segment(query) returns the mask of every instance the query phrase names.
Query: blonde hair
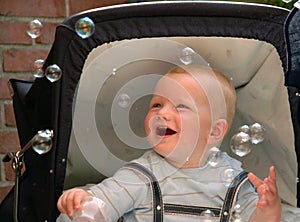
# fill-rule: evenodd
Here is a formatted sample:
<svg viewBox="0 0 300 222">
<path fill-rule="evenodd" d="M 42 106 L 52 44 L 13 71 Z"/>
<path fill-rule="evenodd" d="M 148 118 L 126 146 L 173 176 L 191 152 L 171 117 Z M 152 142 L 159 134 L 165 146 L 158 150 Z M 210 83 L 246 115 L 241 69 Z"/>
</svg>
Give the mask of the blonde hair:
<svg viewBox="0 0 300 222">
<path fill-rule="evenodd" d="M 218 85 L 210 85 L 215 89 L 210 90 L 206 89 L 211 92 L 206 94 L 208 99 L 214 93 L 221 94 L 223 95 L 216 95 L 215 99 L 216 99 L 220 102 L 219 98 L 222 97 L 225 102 L 226 109 L 223 113 L 222 111 L 215 117 L 220 118 L 225 118 L 228 124 L 229 129 L 232 123 L 235 114 L 236 106 L 236 94 L 234 86 L 231 80 L 219 71 L 210 67 L 208 67 L 197 65 L 187 65 L 185 66 L 178 66 L 169 70 L 168 74 L 177 73 L 188 74 L 194 77 L 200 83 L 202 88 L 204 88 L 200 80 L 196 77 L 206 74 L 206 75 L 214 78 L 213 80 L 217 80 Z M 215 83 L 215 81 L 210 81 L 210 84 Z M 218 111 L 213 110 L 213 111 L 218 113 Z"/>
</svg>

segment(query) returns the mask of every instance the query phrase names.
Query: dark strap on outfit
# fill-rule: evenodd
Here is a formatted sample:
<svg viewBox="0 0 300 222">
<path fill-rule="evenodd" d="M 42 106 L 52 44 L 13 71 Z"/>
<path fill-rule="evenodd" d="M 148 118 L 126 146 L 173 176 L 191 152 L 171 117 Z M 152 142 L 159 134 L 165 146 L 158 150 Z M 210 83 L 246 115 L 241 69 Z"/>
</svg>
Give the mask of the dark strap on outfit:
<svg viewBox="0 0 300 222">
<path fill-rule="evenodd" d="M 220 216 L 220 222 L 228 222 L 230 218 L 231 210 L 232 206 L 236 199 L 238 191 L 241 185 L 248 179 L 247 177 L 248 173 L 244 171 L 234 178 L 227 191 L 222 209 L 218 208 L 206 207 L 194 206 L 175 204 L 163 204 L 162 195 L 158 182 L 156 178 L 151 171 L 146 168 L 140 164 L 136 163 L 130 163 L 124 166 L 124 167 L 139 171 L 141 173 L 146 176 L 149 181 L 152 190 L 153 208 L 153 222 L 163 222 L 163 210 L 167 213 L 182 214 L 192 215 L 196 215 L 200 216 L 201 213 L 206 210 L 210 210 L 215 216 Z"/>
<path fill-rule="evenodd" d="M 156 178 L 151 171 L 150 171 L 145 167 L 140 164 L 136 163 L 130 163 L 128 164 L 123 167 L 130 168 L 136 170 L 137 170 L 147 177 L 150 183 L 151 189 L 152 189 L 153 209 L 153 213 L 154 217 L 153 218 L 153 222 L 162 222 L 163 220 L 163 205 L 162 196 L 159 184 Z"/>
<path fill-rule="evenodd" d="M 236 176 L 230 185 L 227 191 L 224 202 L 221 212 L 221 215 L 220 222 L 228 222 L 230 218 L 232 206 L 236 199 L 238 191 L 240 187 L 248 178 L 248 176 L 247 178 L 248 173 L 244 171 L 242 172 Z"/>
</svg>

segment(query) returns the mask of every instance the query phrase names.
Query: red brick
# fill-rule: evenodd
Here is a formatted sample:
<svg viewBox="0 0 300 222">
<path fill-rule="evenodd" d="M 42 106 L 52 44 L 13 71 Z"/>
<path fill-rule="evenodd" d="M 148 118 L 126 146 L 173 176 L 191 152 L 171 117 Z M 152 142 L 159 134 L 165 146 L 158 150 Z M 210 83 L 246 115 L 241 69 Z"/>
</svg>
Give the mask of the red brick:
<svg viewBox="0 0 300 222">
<path fill-rule="evenodd" d="M 34 69 L 33 65 L 35 60 L 40 59 L 44 59 L 46 58 L 49 51 L 50 50 L 44 50 L 26 49 L 28 50 L 21 49 L 17 49 L 13 48 L 8 50 L 3 51 L 3 71 L 10 72 L 30 71 L 34 71 Z"/>
<path fill-rule="evenodd" d="M 0 133 L 0 152 L 1 154 L 5 154 L 9 152 L 13 152 L 20 149 L 20 147 L 18 135 L 17 131 L 12 131 L 14 132 L 6 132 Z"/>
<path fill-rule="evenodd" d="M 16 22 L 4 21 L 0 21 L 0 26 L 2 27 L 6 27 L 5 30 L 5 31 L 0 32 L 0 43 L 5 44 L 31 44 L 32 42 L 30 38 L 27 34 L 26 32 L 26 28 L 27 24 L 26 23 Z"/>
<path fill-rule="evenodd" d="M 6 78 L 0 78 L 0 99 L 11 99 L 11 93 L 8 86 L 8 80 L 10 79 Z"/>
<path fill-rule="evenodd" d="M 6 104 L 4 105 L 5 115 L 5 125 L 9 127 L 16 127 L 16 122 L 14 113 L 13 106 L 12 104 Z"/>
<path fill-rule="evenodd" d="M 65 1 L 63 0 L 28 0 L 24 1 L 18 0 L 8 0 L 4 1 L 1 1 L 0 14 L 0 15 L 5 16 L 25 16 L 36 17 L 34 16 L 43 17 L 65 17 L 66 13 Z"/>
<path fill-rule="evenodd" d="M 0 187 L 0 203 L 1 203 L 12 188 L 14 186 L 7 186 L 3 187 Z"/>
<path fill-rule="evenodd" d="M 5 180 L 8 181 L 14 181 L 15 179 L 15 172 L 13 168 L 12 167 L 12 163 L 11 161 L 9 162 L 4 163 L 5 169 Z M 22 169 L 23 171 L 23 168 Z"/>
<path fill-rule="evenodd" d="M 96 0 L 88 0 L 90 1 L 82 0 L 70 0 L 69 3 L 70 11 L 70 15 L 73 14 L 86 10 L 101 7 L 108 6 L 112 5 L 121 4 L 127 3 L 127 0 L 100 0 L 102 1 Z"/>
<path fill-rule="evenodd" d="M 2 114 L 3 116 L 2 111 L 0 108 L 0 129 L 3 128 L 2 121 Z M 1 179 L 0 178 L 0 180 L 1 180 Z"/>
</svg>

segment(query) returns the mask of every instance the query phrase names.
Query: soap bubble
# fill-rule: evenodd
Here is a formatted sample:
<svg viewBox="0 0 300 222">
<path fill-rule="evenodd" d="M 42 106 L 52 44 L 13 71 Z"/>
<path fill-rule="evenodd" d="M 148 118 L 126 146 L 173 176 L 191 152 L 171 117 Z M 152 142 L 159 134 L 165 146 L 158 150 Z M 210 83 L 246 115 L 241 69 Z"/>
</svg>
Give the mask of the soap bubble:
<svg viewBox="0 0 300 222">
<path fill-rule="evenodd" d="M 251 125 L 250 128 L 251 141 L 254 145 L 255 144 L 261 143 L 264 139 L 264 135 L 265 131 L 264 127 L 260 124 L 259 123 L 255 123 Z"/>
<path fill-rule="evenodd" d="M 33 39 L 35 39 L 41 35 L 41 31 L 43 26 L 41 22 L 39 20 L 35 19 L 36 20 L 33 20 L 28 23 L 27 30 L 27 34 Z"/>
<path fill-rule="evenodd" d="M 213 167 L 217 166 L 221 159 L 222 154 L 220 150 L 218 148 L 214 147 L 210 150 L 210 153 L 208 157 L 208 164 L 212 166 Z"/>
<path fill-rule="evenodd" d="M 230 141 L 230 145 L 232 152 L 241 157 L 242 157 L 250 153 L 251 151 L 251 138 L 249 134 L 242 132 L 240 132 L 234 135 L 233 136 Z"/>
<path fill-rule="evenodd" d="M 246 124 L 242 125 L 238 130 L 238 132 L 243 132 L 249 134 L 250 132 L 250 127 Z"/>
<path fill-rule="evenodd" d="M 129 95 L 128 95 L 124 93 L 122 95 L 121 93 L 118 97 L 118 101 L 117 99 L 118 105 L 122 108 L 126 108 L 128 107 L 130 103 L 130 99 Z"/>
<path fill-rule="evenodd" d="M 34 137 L 32 147 L 35 152 L 39 154 L 43 154 L 48 152 L 52 147 L 52 143 L 53 131 L 51 130 L 40 130 L 42 131 L 38 131 L 37 135 Z"/>
<path fill-rule="evenodd" d="M 208 209 L 206 210 L 202 212 L 201 212 L 200 216 L 204 217 L 204 221 L 207 222 L 211 222 L 213 221 L 213 217 L 215 217 L 215 214 L 210 210 Z"/>
<path fill-rule="evenodd" d="M 112 73 L 112 75 L 116 75 L 117 69 L 115 68 L 113 68 Z"/>
<path fill-rule="evenodd" d="M 242 212 L 241 205 L 239 204 L 237 204 L 233 207 L 231 217 L 231 222 L 242 222 L 241 213 Z"/>
<path fill-rule="evenodd" d="M 189 65 L 189 64 L 193 63 L 194 58 L 195 54 L 195 51 L 192 49 L 188 47 L 187 47 L 183 49 L 181 53 L 180 61 L 185 65 Z"/>
<path fill-rule="evenodd" d="M 79 36 L 84 39 L 89 37 L 93 34 L 95 30 L 95 26 L 93 21 L 89 18 L 87 17 L 85 17 L 78 20 L 75 25 L 75 30 L 78 36 Z"/>
<path fill-rule="evenodd" d="M 293 1 L 292 0 L 281 0 L 285 3 L 289 3 Z"/>
<path fill-rule="evenodd" d="M 53 82 L 57 81 L 61 78 L 62 72 L 59 66 L 55 64 L 48 66 L 45 71 L 46 78 L 51 82 Z"/>
<path fill-rule="evenodd" d="M 39 78 L 41 78 L 45 76 L 45 75 L 42 68 L 43 68 L 44 60 L 42 59 L 39 59 L 35 60 L 33 67 L 34 65 L 35 74 L 34 72 L 34 77 Z"/>
<path fill-rule="evenodd" d="M 225 169 L 225 170 L 221 172 L 220 177 L 222 184 L 223 182 L 225 186 L 228 187 L 229 187 L 232 182 L 234 179 L 236 175 L 236 173 L 233 169 L 229 168 Z"/>
</svg>

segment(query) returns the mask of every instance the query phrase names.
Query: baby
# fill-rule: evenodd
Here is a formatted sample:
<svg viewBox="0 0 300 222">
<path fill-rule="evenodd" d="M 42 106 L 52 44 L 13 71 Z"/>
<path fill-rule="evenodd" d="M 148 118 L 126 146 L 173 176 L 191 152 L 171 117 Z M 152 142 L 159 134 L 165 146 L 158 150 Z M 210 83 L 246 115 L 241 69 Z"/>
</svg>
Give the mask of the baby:
<svg viewBox="0 0 300 222">
<path fill-rule="evenodd" d="M 126 166 L 117 171 L 114 176 L 103 181 L 87 190 L 76 188 L 65 191 L 58 200 L 57 206 L 60 211 L 72 218 L 74 211 L 80 209 L 82 200 L 88 196 L 97 196 L 103 203 L 101 209 L 103 221 L 116 221 L 121 218 L 125 221 L 183 221 L 198 221 L 209 217 L 211 221 L 225 221 L 224 218 L 233 213 L 224 211 L 228 191 L 233 185 L 226 184 L 222 177 L 223 173 L 230 169 L 236 176 L 243 171 L 240 162 L 219 151 L 217 164 L 209 164 L 213 152 L 217 150 L 231 125 L 234 116 L 236 104 L 236 97 L 235 90 L 230 80 L 219 72 L 207 67 L 189 65 L 172 69 L 158 81 L 150 104 L 149 111 L 145 119 L 145 128 L 148 139 L 153 149 L 132 162 L 146 168 L 147 173 L 142 173 L 134 167 Z M 238 216 L 244 221 L 281 222 L 281 203 L 276 184 L 276 175 L 274 167 L 270 167 L 268 178 L 261 180 L 252 173 L 248 174 L 248 181 L 238 188 L 238 197 L 233 200 L 236 206 L 240 206 Z M 159 198 L 159 204 L 154 205 Z"/>
</svg>

